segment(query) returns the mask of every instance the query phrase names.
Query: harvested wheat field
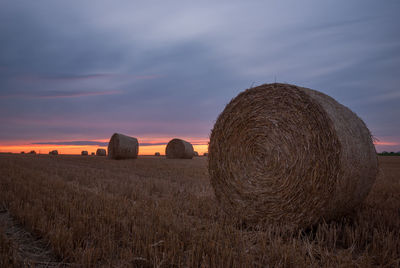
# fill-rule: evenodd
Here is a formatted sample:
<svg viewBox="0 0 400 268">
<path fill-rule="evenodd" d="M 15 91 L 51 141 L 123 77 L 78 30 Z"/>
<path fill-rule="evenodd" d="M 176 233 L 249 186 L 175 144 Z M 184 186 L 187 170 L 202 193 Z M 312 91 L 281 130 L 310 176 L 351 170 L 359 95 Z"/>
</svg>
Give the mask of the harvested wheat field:
<svg viewBox="0 0 400 268">
<path fill-rule="evenodd" d="M 193 161 L 140 156 L 136 159 L 116 161 L 100 157 L 90 158 L 62 155 L 56 158 L 46 155 L 1 154 L 0 159 L 0 267 L 20 267 L 24 264 L 42 267 L 319 267 L 369 267 L 373 266 L 396 267 L 400 266 L 400 157 L 393 156 L 379 157 L 380 174 L 360 209 L 353 214 L 337 221 L 320 223 L 311 229 L 289 230 L 271 224 L 258 229 L 233 221 L 219 206 L 210 183 L 207 168 L 207 158 L 197 157 Z"/>
</svg>

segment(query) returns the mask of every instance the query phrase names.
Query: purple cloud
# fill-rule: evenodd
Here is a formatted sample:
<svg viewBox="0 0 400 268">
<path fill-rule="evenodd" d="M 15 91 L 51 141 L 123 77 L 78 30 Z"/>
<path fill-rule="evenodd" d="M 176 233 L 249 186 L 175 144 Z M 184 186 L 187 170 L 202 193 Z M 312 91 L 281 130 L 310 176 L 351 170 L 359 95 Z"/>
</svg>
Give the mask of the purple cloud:
<svg viewBox="0 0 400 268">
<path fill-rule="evenodd" d="M 77 146 L 85 145 L 104 146 L 108 146 L 108 142 L 87 141 L 58 141 L 56 142 L 42 142 L 30 143 L 33 145 L 79 145 Z"/>
<path fill-rule="evenodd" d="M 112 95 L 120 94 L 123 92 L 120 90 L 111 90 L 107 91 L 82 91 L 78 92 L 56 91 L 47 91 L 39 92 L 35 94 L 34 92 L 24 93 L 9 94 L 5 95 L 0 95 L 0 99 L 9 98 L 27 98 L 44 99 L 65 98 L 85 97 L 89 96 L 93 96 Z"/>
<path fill-rule="evenodd" d="M 15 77 L 14 79 L 26 82 L 30 82 L 53 81 L 73 81 L 88 80 L 111 79 L 126 79 L 139 80 L 143 80 L 156 79 L 164 76 L 158 75 L 141 75 L 125 74 L 103 73 L 97 73 L 99 74 L 76 75 L 61 75 L 43 76 L 30 74 L 26 75 L 20 75 Z"/>
<path fill-rule="evenodd" d="M 87 141 L 64 141 L 48 142 L 44 141 L 46 142 L 42 142 L 30 143 L 33 145 L 75 145 L 82 146 L 87 145 L 102 146 L 108 146 L 108 142 Z M 160 142 L 156 143 L 139 143 L 139 146 L 150 146 L 161 145 L 165 145 L 168 143 L 164 142 Z"/>
<path fill-rule="evenodd" d="M 46 141 L 42 142 L 30 143 L 33 145 L 75 145 L 82 146 L 86 145 L 103 146 L 108 146 L 108 142 L 88 141 L 65 141 L 47 142 Z M 167 142 L 163 142 L 151 143 L 145 142 L 143 143 L 139 142 L 139 146 L 152 146 L 163 145 L 167 145 Z M 200 143 L 193 143 L 191 144 L 198 145 L 206 145 L 208 144 Z"/>
</svg>

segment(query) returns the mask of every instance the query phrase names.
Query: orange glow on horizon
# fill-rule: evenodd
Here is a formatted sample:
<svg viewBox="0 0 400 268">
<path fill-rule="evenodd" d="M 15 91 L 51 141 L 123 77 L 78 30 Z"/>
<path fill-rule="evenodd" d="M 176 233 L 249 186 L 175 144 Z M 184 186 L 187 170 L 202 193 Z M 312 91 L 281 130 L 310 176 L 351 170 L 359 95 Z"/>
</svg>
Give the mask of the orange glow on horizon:
<svg viewBox="0 0 400 268">
<path fill-rule="evenodd" d="M 83 150 L 88 151 L 89 155 L 93 152 L 95 153 L 98 148 L 107 149 L 107 147 L 88 145 L 81 146 L 79 145 L 37 145 L 31 144 L 33 145 L 5 145 L 7 146 L 0 145 L 0 152 L 4 152 L 19 153 L 23 152 L 28 153 L 33 150 L 39 154 L 47 154 L 53 150 L 57 150 L 59 154 L 79 154 L 79 156 Z"/>
<path fill-rule="evenodd" d="M 0 152 L 22 153 L 23 152 L 28 153 L 33 149 L 36 153 L 47 154 L 53 150 L 58 150 L 59 154 L 71 154 L 80 155 L 83 150 L 87 151 L 90 154 L 100 148 L 107 150 L 107 146 L 89 145 L 66 145 L 32 144 L 42 141 L 9 141 L 0 143 Z M 157 145 L 157 143 L 166 143 L 173 138 L 165 137 L 158 137 L 156 138 L 150 137 L 139 139 L 139 144 L 149 144 L 139 146 L 139 155 L 153 155 L 158 151 L 161 155 L 165 155 L 165 151 L 166 145 Z M 195 151 L 196 151 L 201 155 L 208 151 L 208 139 L 184 137 L 181 138 L 192 143 Z M 374 141 L 377 151 L 381 151 L 385 149 L 392 149 L 389 147 L 394 147 L 393 150 L 400 145 L 400 142 L 390 141 Z M 95 139 L 90 141 L 107 143 L 109 139 Z"/>
<path fill-rule="evenodd" d="M 33 150 L 39 154 L 47 154 L 53 150 L 58 150 L 58 154 L 67 154 L 80 155 L 82 151 L 88 151 L 89 155 L 93 152 L 95 153 L 97 149 L 101 148 L 107 150 L 107 146 L 89 145 L 68 145 L 38 144 L 31 144 L 35 142 L 21 142 L 0 144 L 0 152 L 7 153 L 5 152 L 15 153 L 19 153 L 23 152 L 28 153 Z M 139 139 L 139 155 L 153 155 L 158 151 L 161 155 L 165 155 L 165 151 L 166 145 L 157 145 L 157 143 L 166 143 L 171 139 L 163 139 L 160 138 L 156 139 Z M 208 140 L 202 139 L 194 139 L 186 138 L 186 140 L 190 141 L 193 145 L 195 151 L 196 151 L 201 155 L 208 151 Z M 108 138 L 107 140 L 91 140 L 89 141 L 104 142 L 108 142 Z M 140 143 L 154 144 L 156 145 L 144 145 L 140 146 Z"/>
</svg>

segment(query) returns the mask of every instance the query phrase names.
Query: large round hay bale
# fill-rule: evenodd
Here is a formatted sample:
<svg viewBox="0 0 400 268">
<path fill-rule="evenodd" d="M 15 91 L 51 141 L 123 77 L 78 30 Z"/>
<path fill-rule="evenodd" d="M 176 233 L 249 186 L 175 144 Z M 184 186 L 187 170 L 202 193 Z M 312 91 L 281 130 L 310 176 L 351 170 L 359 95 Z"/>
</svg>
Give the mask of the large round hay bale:
<svg viewBox="0 0 400 268">
<path fill-rule="evenodd" d="M 192 144 L 184 140 L 175 138 L 170 141 L 169 142 L 166 147 L 166 157 L 171 159 L 175 158 L 186 159 L 191 159 L 193 158 L 194 150 Z"/>
<path fill-rule="evenodd" d="M 99 149 L 101 148 L 97 149 L 96 154 L 98 156 L 106 156 L 106 150 L 104 149 Z"/>
<path fill-rule="evenodd" d="M 54 155 L 58 155 L 58 150 L 52 150 L 52 152 L 51 150 L 49 154 Z"/>
<path fill-rule="evenodd" d="M 208 165 L 211 181 L 217 198 L 227 213 L 252 224 L 276 223 L 298 227 L 312 226 L 322 220 L 329 220 L 348 213 L 355 209 L 363 200 L 369 192 L 378 172 L 378 166 L 376 153 L 369 130 L 360 118 L 350 110 L 323 93 L 293 85 L 276 83 L 263 85 L 243 91 L 227 105 L 216 121 L 210 137 Z"/>
<path fill-rule="evenodd" d="M 110 139 L 108 146 L 108 156 L 113 159 L 124 159 L 137 158 L 139 148 L 138 141 L 136 138 L 117 133 L 114 133 Z"/>
<path fill-rule="evenodd" d="M 81 154 L 83 156 L 87 156 L 88 155 L 88 151 L 82 151 Z"/>
</svg>

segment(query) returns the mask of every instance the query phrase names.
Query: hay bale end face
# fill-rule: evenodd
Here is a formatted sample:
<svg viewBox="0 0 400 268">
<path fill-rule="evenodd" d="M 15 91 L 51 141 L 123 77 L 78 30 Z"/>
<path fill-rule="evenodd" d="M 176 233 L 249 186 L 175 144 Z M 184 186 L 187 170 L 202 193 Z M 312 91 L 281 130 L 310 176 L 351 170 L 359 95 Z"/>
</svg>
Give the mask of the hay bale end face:
<svg viewBox="0 0 400 268">
<path fill-rule="evenodd" d="M 260 224 L 276 223 L 296 227 L 307 227 L 324 220 L 330 220 L 346 214 L 358 207 L 369 192 L 378 172 L 378 166 L 376 152 L 368 129 L 362 120 L 350 110 L 323 93 L 293 85 L 276 83 L 263 85 L 243 91 L 227 105 L 216 121 L 210 137 L 208 164 L 211 182 L 218 200 L 226 212 L 249 223 Z"/>
<path fill-rule="evenodd" d="M 96 154 L 98 156 L 106 156 L 106 150 L 104 149 L 97 149 Z"/>
<path fill-rule="evenodd" d="M 114 133 L 110 139 L 108 146 L 108 156 L 113 159 L 126 159 L 137 158 L 139 147 L 138 141 L 136 138 L 117 133 Z"/>
<path fill-rule="evenodd" d="M 83 156 L 87 156 L 88 155 L 88 151 L 82 151 L 81 154 Z"/>
<path fill-rule="evenodd" d="M 170 141 L 169 142 L 166 147 L 166 157 L 172 159 L 192 159 L 194 154 L 194 150 L 192 144 L 184 140 L 175 138 Z"/>
</svg>

